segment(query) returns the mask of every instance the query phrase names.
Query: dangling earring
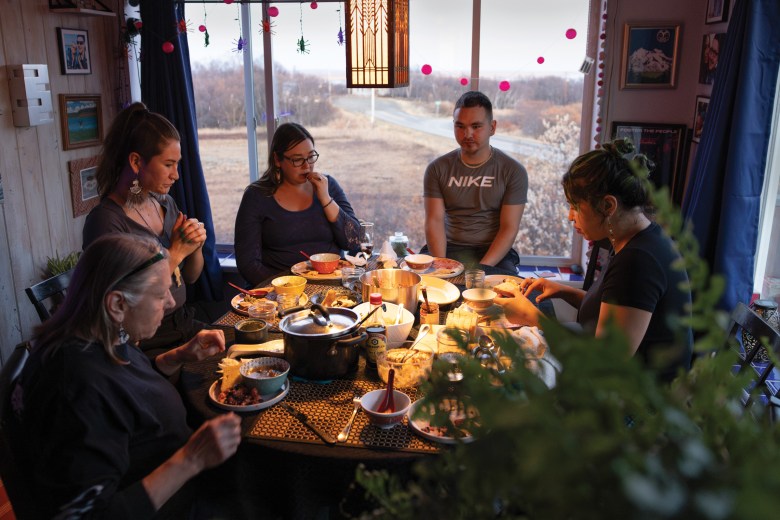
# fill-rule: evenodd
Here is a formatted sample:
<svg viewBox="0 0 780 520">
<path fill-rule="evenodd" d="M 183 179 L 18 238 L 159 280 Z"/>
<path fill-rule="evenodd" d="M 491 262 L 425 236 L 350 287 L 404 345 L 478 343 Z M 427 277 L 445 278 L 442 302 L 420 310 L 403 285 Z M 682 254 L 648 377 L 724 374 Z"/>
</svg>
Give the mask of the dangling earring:
<svg viewBox="0 0 780 520">
<path fill-rule="evenodd" d="M 606 220 L 607 222 L 609 239 L 610 241 L 613 245 L 614 246 L 616 239 L 612 225 L 611 221 L 611 217 L 608 216 Z"/>
<path fill-rule="evenodd" d="M 118 334 L 120 343 L 122 344 L 126 343 L 130 340 L 130 336 L 124 328 L 122 323 L 119 324 L 119 329 Z"/>
<path fill-rule="evenodd" d="M 277 167 L 276 166 L 274 174 L 274 178 L 276 185 L 281 184 L 281 169 Z"/>
<path fill-rule="evenodd" d="M 145 199 L 142 194 L 143 192 L 138 177 L 138 172 L 136 175 L 129 190 L 129 193 L 126 202 L 126 206 L 131 207 L 137 207 L 143 204 Z"/>
</svg>

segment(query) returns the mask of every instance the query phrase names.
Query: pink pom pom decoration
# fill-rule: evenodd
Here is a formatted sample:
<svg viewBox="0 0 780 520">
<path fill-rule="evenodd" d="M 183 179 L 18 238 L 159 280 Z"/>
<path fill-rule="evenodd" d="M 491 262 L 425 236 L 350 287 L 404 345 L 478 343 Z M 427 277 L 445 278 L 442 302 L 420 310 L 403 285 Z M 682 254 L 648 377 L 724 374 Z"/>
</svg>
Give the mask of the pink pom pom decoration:
<svg viewBox="0 0 780 520">
<path fill-rule="evenodd" d="M 577 32 L 575 29 L 571 28 L 569 28 L 566 32 L 565 34 L 567 39 L 573 39 L 577 36 Z"/>
<path fill-rule="evenodd" d="M 174 51 L 174 47 L 173 43 L 169 42 L 164 42 L 162 45 L 162 49 L 164 53 L 169 54 L 173 52 Z"/>
<path fill-rule="evenodd" d="M 468 85 L 469 81 L 467 78 L 464 77 L 460 79 L 460 84 L 464 86 Z"/>
<path fill-rule="evenodd" d="M 504 80 L 499 83 L 499 89 L 504 92 L 508 91 L 509 90 L 511 85 L 510 85 L 509 81 Z"/>
<path fill-rule="evenodd" d="M 278 16 L 279 12 L 279 10 L 276 6 L 272 6 L 268 8 L 268 13 L 270 17 L 274 17 Z"/>
<path fill-rule="evenodd" d="M 318 5 L 316 1 L 313 2 L 312 1 L 310 5 L 311 9 L 317 9 L 318 7 Z"/>
<path fill-rule="evenodd" d="M 201 24 L 198 28 L 200 32 L 206 32 L 206 26 Z"/>
<path fill-rule="evenodd" d="M 537 58 L 537 63 L 539 64 L 543 64 L 545 62 L 545 58 L 541 56 Z"/>
<path fill-rule="evenodd" d="M 424 75 L 429 75 L 432 73 L 432 69 L 431 65 L 427 64 L 426 64 L 422 66 L 421 71 Z"/>
</svg>

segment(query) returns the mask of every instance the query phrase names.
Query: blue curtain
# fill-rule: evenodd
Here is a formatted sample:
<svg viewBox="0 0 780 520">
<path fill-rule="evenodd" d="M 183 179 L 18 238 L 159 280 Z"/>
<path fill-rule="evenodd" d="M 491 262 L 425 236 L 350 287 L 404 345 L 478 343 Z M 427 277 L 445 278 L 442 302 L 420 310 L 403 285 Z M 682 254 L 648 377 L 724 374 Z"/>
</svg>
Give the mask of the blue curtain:
<svg viewBox="0 0 780 520">
<path fill-rule="evenodd" d="M 758 234 L 759 216 L 780 59 L 780 0 L 738 0 L 734 7 L 726 38 L 721 51 L 710 103 L 682 206 L 684 218 L 691 222 L 700 245 L 702 257 L 706 259 L 713 271 L 725 276 L 726 290 L 718 307 L 730 311 L 739 302 L 749 302 L 753 289 L 753 274 Z"/>
<path fill-rule="evenodd" d="M 188 299 L 212 301 L 222 299 L 222 280 L 220 267 L 216 252 L 214 229 L 208 194 L 199 155 L 196 115 L 188 46 L 186 32 L 180 35 L 177 29 L 177 22 L 184 19 L 184 4 L 175 4 L 173 0 L 141 0 L 140 9 L 143 26 L 141 30 L 141 87 L 142 99 L 151 111 L 161 113 L 171 121 L 181 134 L 182 160 L 180 164 L 180 178 L 172 187 L 171 194 L 182 212 L 203 222 L 208 235 L 203 251 L 205 265 L 201 278 L 189 289 Z M 174 51 L 166 54 L 162 48 L 165 42 L 173 43 Z"/>
</svg>

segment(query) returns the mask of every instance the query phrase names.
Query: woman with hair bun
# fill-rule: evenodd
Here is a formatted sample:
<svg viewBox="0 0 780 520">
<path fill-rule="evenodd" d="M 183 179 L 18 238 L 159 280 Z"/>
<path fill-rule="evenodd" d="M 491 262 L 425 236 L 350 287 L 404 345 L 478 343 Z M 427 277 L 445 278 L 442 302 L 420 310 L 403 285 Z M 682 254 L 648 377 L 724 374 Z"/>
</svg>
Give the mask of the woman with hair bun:
<svg viewBox="0 0 780 520">
<path fill-rule="evenodd" d="M 202 248 L 207 236 L 203 224 L 194 218 L 186 218 L 168 192 L 179 177 L 178 165 L 181 160 L 180 135 L 171 122 L 160 114 L 149 111 L 143 103 L 137 102 L 130 105 L 118 114 L 106 135 L 96 172 L 101 202 L 87 216 L 83 232 L 83 249 L 87 248 L 95 239 L 106 234 L 120 232 L 153 237 L 168 253 L 167 261 L 173 283 L 171 290 L 176 303 L 169 311 L 155 335 L 141 343 L 141 348 L 151 357 L 190 338 L 206 325 L 194 319 L 194 310 L 186 306 L 186 283 L 194 283 L 200 275 L 204 265 Z"/>
<path fill-rule="evenodd" d="M 503 306 L 509 319 L 520 324 L 539 325 L 540 312 L 527 297 L 532 291 L 540 291 L 537 302 L 552 298 L 560 298 L 578 309 L 577 321 L 585 330 L 599 337 L 603 334 L 609 320 L 613 320 L 628 338 L 632 355 L 638 356 L 645 365 L 654 369 L 662 380 L 671 380 L 680 368 L 689 369 L 692 355 L 692 333 L 689 327 L 678 327 L 679 319 L 690 314 L 691 296 L 686 272 L 674 266 L 680 263 L 680 255 L 671 239 L 646 215 L 650 202 L 646 179 L 653 166 L 643 155 L 633 155 L 634 146 L 626 140 L 617 140 L 575 159 L 561 182 L 570 207 L 568 218 L 574 224 L 574 228 L 588 240 L 609 239 L 613 249 L 598 279 L 587 292 L 546 279 L 525 279 L 516 290 L 501 291 L 512 295 L 495 301 Z"/>
</svg>

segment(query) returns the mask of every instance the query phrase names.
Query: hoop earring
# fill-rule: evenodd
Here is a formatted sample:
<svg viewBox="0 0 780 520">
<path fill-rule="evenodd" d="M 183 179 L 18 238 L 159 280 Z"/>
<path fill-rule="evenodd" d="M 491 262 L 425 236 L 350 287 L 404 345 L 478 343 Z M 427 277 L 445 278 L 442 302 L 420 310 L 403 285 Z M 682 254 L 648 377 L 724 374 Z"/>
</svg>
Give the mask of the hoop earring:
<svg viewBox="0 0 780 520">
<path fill-rule="evenodd" d="M 126 343 L 130 340 L 130 336 L 124 328 L 122 323 L 119 324 L 119 329 L 118 334 L 120 343 L 122 344 Z"/>
<path fill-rule="evenodd" d="M 131 207 L 137 207 L 143 204 L 145 198 L 142 193 L 143 193 L 138 177 L 138 175 L 136 172 L 136 176 L 131 185 L 128 196 L 126 202 L 126 206 Z"/>
</svg>

